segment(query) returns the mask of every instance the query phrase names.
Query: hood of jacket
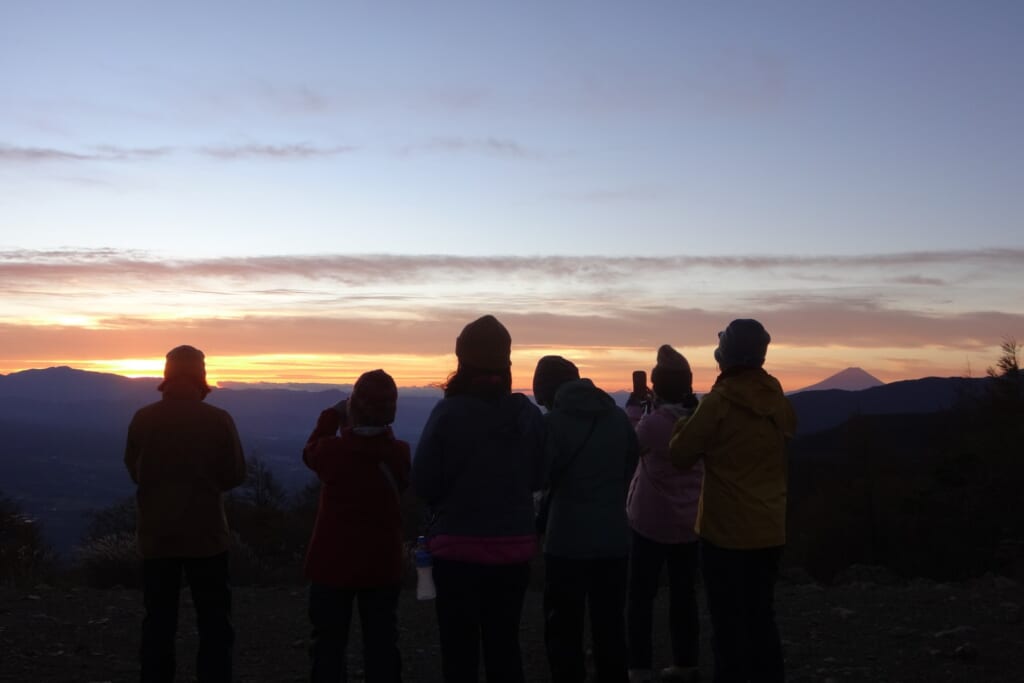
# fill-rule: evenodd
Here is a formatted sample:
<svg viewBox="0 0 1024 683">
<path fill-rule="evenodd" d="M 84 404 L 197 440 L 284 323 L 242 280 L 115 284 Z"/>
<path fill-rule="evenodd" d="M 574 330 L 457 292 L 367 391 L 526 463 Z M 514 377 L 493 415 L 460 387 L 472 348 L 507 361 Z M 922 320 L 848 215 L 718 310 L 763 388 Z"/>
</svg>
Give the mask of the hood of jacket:
<svg viewBox="0 0 1024 683">
<path fill-rule="evenodd" d="M 795 434 L 796 428 L 795 416 L 778 380 L 760 368 L 743 368 L 736 371 L 728 371 L 722 374 L 716 382 L 714 388 L 725 400 L 758 416 L 770 418 L 785 436 L 790 438 Z"/>
<path fill-rule="evenodd" d="M 592 417 L 617 408 L 614 399 L 604 391 L 594 385 L 590 379 L 583 378 L 578 380 L 572 380 L 563 384 L 555 394 L 554 403 L 554 408 L 571 415 Z"/>
</svg>

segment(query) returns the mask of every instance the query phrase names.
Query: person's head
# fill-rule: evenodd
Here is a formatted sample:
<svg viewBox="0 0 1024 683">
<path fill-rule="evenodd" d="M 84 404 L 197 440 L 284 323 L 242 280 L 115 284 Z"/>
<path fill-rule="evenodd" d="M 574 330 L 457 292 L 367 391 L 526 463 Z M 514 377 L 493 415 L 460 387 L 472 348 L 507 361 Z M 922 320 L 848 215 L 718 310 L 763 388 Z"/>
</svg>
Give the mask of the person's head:
<svg viewBox="0 0 1024 683">
<path fill-rule="evenodd" d="M 570 361 L 560 356 L 550 355 L 543 357 L 538 361 L 533 378 L 533 388 L 534 398 L 537 403 L 549 409 L 553 406 L 555 394 L 564 383 L 580 378 L 578 368 Z"/>
<path fill-rule="evenodd" d="M 718 333 L 719 343 L 714 353 L 714 357 L 723 371 L 733 367 L 762 367 L 765 361 L 767 348 L 772 339 L 761 323 L 753 319 L 736 319 L 729 324 L 726 329 Z"/>
<path fill-rule="evenodd" d="M 205 357 L 204 353 L 198 349 L 189 345 L 181 345 L 170 350 L 166 356 L 163 380 L 157 389 L 162 392 L 174 387 L 191 387 L 199 390 L 204 398 L 211 390 L 206 380 Z"/>
<path fill-rule="evenodd" d="M 457 369 L 448 379 L 444 386 L 445 396 L 452 396 L 460 394 L 497 395 L 511 393 L 511 337 L 507 329 L 492 315 L 485 315 L 466 325 L 457 338 L 455 351 L 458 361 Z"/>
<path fill-rule="evenodd" d="M 652 390 L 659 400 L 669 403 L 681 403 L 692 394 L 692 372 L 687 359 L 670 345 L 666 344 L 658 348 L 656 364 L 651 373 Z"/>
<path fill-rule="evenodd" d="M 503 370 L 510 367 L 511 337 L 507 329 L 493 315 L 485 315 L 466 325 L 456 340 L 456 355 L 460 364 L 483 370 Z"/>
<path fill-rule="evenodd" d="M 362 374 L 356 382 L 347 403 L 348 416 L 353 426 L 371 426 L 382 427 L 390 425 L 395 419 L 397 404 L 397 387 L 392 377 L 380 368 Z"/>
</svg>

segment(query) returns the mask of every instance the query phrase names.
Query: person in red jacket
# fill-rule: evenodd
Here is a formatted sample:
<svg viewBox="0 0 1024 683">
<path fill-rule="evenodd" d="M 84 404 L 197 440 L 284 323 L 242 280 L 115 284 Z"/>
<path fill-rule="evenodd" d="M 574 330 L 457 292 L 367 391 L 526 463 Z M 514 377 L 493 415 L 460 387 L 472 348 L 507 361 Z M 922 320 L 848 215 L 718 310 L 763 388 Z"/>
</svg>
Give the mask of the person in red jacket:
<svg viewBox="0 0 1024 683">
<path fill-rule="evenodd" d="M 411 464 L 409 444 L 395 438 L 390 427 L 396 414 L 397 388 L 392 378 L 380 368 L 359 377 L 348 400 L 322 412 L 302 454 L 305 464 L 318 475 L 321 485 L 318 511 L 305 562 L 305 576 L 310 580 L 309 615 L 312 626 L 311 681 L 347 681 L 346 652 L 353 607 L 358 602 L 364 649 L 365 680 L 369 683 L 384 682 L 391 683 L 401 681 L 401 659 L 398 647 L 397 608 L 403 565 L 403 544 L 400 497 L 409 482 Z"/>
</svg>

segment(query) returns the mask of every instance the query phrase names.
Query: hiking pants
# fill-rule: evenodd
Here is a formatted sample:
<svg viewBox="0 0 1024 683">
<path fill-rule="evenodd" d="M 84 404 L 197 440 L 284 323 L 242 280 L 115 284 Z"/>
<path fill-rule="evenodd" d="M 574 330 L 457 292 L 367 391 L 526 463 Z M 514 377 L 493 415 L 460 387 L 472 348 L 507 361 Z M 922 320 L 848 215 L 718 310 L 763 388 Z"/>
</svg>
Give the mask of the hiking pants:
<svg viewBox="0 0 1024 683">
<path fill-rule="evenodd" d="M 544 614 L 545 618 L 545 644 L 553 683 L 582 683 L 586 678 L 586 662 L 584 648 L 584 614 L 589 606 L 596 683 L 623 683 L 627 680 L 625 607 L 627 572 L 627 558 L 574 559 L 545 554 Z"/>
<path fill-rule="evenodd" d="M 231 594 L 228 581 L 228 556 L 226 552 L 212 557 L 144 559 L 143 564 L 143 584 L 145 615 L 143 622 L 141 648 L 141 682 L 146 683 L 171 683 L 174 679 L 176 666 L 175 647 L 181 580 L 183 573 L 188 582 L 195 610 L 199 641 L 196 666 L 196 676 L 199 683 L 232 683 L 232 654 L 234 631 L 231 620 Z"/>
<path fill-rule="evenodd" d="M 361 626 L 365 679 L 366 683 L 399 683 L 401 679 L 401 658 L 398 646 L 397 608 L 400 590 L 399 586 L 354 589 L 338 588 L 312 583 L 309 593 L 309 616 L 312 626 L 311 653 L 311 682 L 316 683 L 342 683 L 348 680 L 346 656 L 354 605 L 357 605 Z"/>
<path fill-rule="evenodd" d="M 712 640 L 715 664 L 713 683 L 782 683 L 784 679 L 784 664 L 780 636 L 774 614 L 774 590 L 783 548 L 779 546 L 760 549 L 725 549 L 702 539 L 700 543 L 701 568 L 713 630 Z"/>
</svg>

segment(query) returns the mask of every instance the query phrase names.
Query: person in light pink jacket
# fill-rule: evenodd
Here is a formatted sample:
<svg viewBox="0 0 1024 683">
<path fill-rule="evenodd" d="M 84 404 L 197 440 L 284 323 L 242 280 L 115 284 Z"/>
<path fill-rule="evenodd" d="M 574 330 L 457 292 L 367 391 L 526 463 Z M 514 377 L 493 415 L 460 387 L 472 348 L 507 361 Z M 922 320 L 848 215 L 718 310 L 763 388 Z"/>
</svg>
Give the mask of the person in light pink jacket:
<svg viewBox="0 0 1024 683">
<path fill-rule="evenodd" d="M 669 625 L 673 663 L 661 672 L 660 680 L 695 681 L 698 675 L 699 623 L 694 584 L 698 562 L 698 540 L 694 527 L 703 478 L 702 464 L 686 471 L 674 468 L 669 457 L 669 441 L 675 422 L 690 415 L 698 403 L 692 391 L 692 372 L 684 356 L 667 344 L 658 349 L 657 363 L 651 374 L 654 399 L 652 408 L 635 425 L 642 456 L 631 483 L 627 503 L 627 512 L 632 532 L 628 574 L 627 619 L 630 681 L 654 681 L 652 662 L 652 610 L 662 566 L 668 565 L 670 598 Z"/>
</svg>

